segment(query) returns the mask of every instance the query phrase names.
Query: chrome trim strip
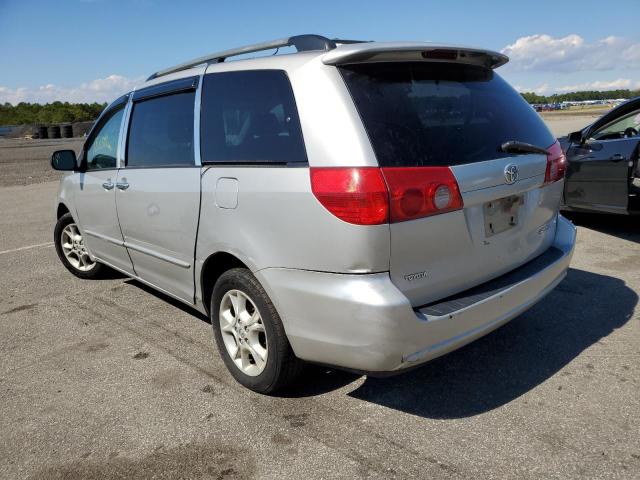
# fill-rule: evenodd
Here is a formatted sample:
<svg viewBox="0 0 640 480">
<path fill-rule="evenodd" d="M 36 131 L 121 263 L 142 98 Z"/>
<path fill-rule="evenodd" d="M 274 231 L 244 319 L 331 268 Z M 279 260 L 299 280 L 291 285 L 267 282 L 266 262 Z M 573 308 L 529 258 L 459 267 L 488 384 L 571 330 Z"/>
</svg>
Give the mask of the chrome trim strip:
<svg viewBox="0 0 640 480">
<path fill-rule="evenodd" d="M 125 167 L 125 162 L 126 142 L 128 135 L 128 131 L 130 120 L 132 108 L 133 100 L 133 92 L 129 93 L 129 98 L 124 110 L 124 116 L 120 131 L 117 155 L 117 162 L 116 164 L 118 169 L 121 169 Z"/>
<path fill-rule="evenodd" d="M 194 116 L 194 154 L 195 166 L 200 167 L 202 164 L 201 160 L 200 139 L 200 129 L 201 101 L 201 97 L 204 74 L 206 70 L 205 68 L 200 75 L 199 79 L 198 86 L 195 93 Z"/>
<path fill-rule="evenodd" d="M 124 242 L 105 235 L 94 232 L 90 230 L 84 230 L 84 234 L 103 240 L 118 246 L 124 246 Z"/>
<path fill-rule="evenodd" d="M 133 245 L 125 241 L 124 246 L 129 249 L 145 254 L 172 264 L 186 269 L 190 268 L 191 264 L 167 255 L 162 254 L 147 248 L 136 245 Z"/>
</svg>

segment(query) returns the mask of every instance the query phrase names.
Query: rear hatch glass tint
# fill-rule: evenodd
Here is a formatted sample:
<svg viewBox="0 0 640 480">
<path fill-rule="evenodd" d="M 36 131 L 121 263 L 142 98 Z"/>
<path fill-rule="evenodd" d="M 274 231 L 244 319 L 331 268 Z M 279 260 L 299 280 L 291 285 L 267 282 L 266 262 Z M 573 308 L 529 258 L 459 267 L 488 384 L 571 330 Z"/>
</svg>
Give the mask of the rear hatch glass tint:
<svg viewBox="0 0 640 480">
<path fill-rule="evenodd" d="M 355 64 L 339 67 L 365 126 L 380 166 L 449 166 L 473 163 L 512 156 L 499 150 L 500 145 L 509 140 L 517 140 L 546 148 L 553 144 L 555 140 L 539 116 L 516 91 L 492 70 L 464 64 L 433 62 L 390 62 Z"/>
</svg>

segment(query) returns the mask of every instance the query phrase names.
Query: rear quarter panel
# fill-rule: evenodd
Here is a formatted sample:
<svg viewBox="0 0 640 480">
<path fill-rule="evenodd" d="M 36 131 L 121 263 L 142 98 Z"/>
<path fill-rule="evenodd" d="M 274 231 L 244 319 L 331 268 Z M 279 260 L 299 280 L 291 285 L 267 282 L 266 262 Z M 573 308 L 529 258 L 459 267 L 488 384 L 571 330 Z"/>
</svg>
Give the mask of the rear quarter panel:
<svg viewBox="0 0 640 480">
<path fill-rule="evenodd" d="M 389 225 L 359 226 L 348 224 L 330 214 L 318 201 L 311 191 L 308 167 L 212 166 L 203 171 L 201 211 L 196 257 L 200 263 L 215 252 L 228 252 L 239 258 L 253 271 L 273 267 L 347 273 L 366 273 L 387 271 L 389 267 Z M 230 201 L 228 188 L 223 192 L 216 192 L 217 186 L 230 182 L 218 183 L 221 178 L 237 180 L 237 202 Z"/>
<path fill-rule="evenodd" d="M 311 191 L 309 167 L 340 166 L 378 166 L 374 153 L 349 93 L 336 67 L 324 65 L 317 52 L 215 64 L 207 66 L 207 74 L 227 71 L 261 69 L 282 69 L 288 74 L 296 103 L 309 166 L 215 165 L 203 166 L 201 213 L 197 246 L 196 261 L 200 263 L 215 252 L 226 252 L 235 255 L 254 271 L 266 268 L 289 268 L 342 273 L 367 273 L 389 271 L 389 225 L 361 226 L 349 224 L 333 216 L 320 204 Z M 218 182 L 222 177 L 234 180 Z M 237 194 L 237 201 L 230 197 Z"/>
</svg>

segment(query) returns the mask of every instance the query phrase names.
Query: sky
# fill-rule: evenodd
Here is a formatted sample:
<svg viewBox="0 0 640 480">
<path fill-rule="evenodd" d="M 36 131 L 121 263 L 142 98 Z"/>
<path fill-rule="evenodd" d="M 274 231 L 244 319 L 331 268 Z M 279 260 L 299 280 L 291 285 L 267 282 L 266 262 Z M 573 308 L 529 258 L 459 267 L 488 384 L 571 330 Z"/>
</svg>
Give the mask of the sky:
<svg viewBox="0 0 640 480">
<path fill-rule="evenodd" d="M 497 71 L 519 91 L 532 91 L 543 94 L 591 89 L 640 88 L 640 20 L 639 0 L 616 0 L 615 5 L 591 0 L 482 1 L 378 0 L 269 1 L 107 0 L 0 0 L 0 103 L 68 101 L 78 102 L 109 101 L 142 81 L 152 72 L 211 52 L 302 33 L 315 33 L 331 37 L 354 38 L 370 40 L 419 40 L 461 44 L 500 51 L 508 55 L 512 61 Z"/>
</svg>

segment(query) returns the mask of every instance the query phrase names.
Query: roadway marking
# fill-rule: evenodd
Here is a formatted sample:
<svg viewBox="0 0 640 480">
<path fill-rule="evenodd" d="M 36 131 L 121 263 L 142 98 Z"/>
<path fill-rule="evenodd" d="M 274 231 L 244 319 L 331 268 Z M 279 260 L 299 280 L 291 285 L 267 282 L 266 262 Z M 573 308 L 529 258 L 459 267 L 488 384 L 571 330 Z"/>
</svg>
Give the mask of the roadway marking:
<svg viewBox="0 0 640 480">
<path fill-rule="evenodd" d="M 45 243 L 33 245 L 17 248 L 8 250 L 0 251 L 0 255 L 26 250 L 35 248 L 46 247 L 50 247 L 54 245 L 53 242 L 48 242 L 46 243 Z"/>
</svg>

